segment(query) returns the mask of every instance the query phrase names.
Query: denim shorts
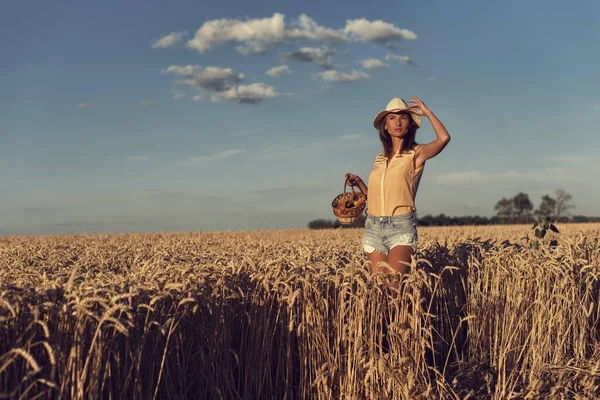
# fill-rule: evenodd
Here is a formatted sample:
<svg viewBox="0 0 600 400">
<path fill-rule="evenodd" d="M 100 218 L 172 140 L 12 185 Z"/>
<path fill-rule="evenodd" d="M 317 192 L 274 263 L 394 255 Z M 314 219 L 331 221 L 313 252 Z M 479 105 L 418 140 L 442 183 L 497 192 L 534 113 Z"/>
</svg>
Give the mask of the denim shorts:
<svg viewBox="0 0 600 400">
<path fill-rule="evenodd" d="M 416 226 L 416 216 L 414 212 L 410 212 L 405 214 L 393 216 L 384 216 L 378 217 L 367 214 L 366 217 L 364 234 L 362 243 L 364 252 L 371 253 L 376 250 L 387 255 L 390 249 L 399 245 L 411 246 L 416 253 L 418 238 Z"/>
</svg>

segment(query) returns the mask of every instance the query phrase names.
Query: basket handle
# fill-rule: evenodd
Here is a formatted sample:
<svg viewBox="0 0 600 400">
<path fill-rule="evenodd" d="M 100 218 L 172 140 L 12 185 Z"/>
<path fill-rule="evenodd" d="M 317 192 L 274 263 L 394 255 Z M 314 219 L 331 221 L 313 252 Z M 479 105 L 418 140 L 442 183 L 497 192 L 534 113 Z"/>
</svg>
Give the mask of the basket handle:
<svg viewBox="0 0 600 400">
<path fill-rule="evenodd" d="M 349 186 L 351 187 L 351 190 L 354 195 L 357 192 L 354 189 L 354 185 L 351 185 L 348 178 L 345 181 L 343 193 L 346 194 L 346 187 Z M 359 188 L 360 192 L 364 194 L 364 193 L 360 187 L 361 186 L 356 186 Z"/>
</svg>

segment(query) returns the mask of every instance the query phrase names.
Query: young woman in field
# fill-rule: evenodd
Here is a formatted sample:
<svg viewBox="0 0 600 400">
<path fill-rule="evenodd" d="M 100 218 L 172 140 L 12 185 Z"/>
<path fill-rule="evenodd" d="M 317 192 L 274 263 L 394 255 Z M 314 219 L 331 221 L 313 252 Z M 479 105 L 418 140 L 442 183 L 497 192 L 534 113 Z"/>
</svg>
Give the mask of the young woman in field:
<svg viewBox="0 0 600 400">
<path fill-rule="evenodd" d="M 371 265 L 371 272 L 390 272 L 386 266 L 377 264 L 383 261 L 401 275 L 409 271 L 412 255 L 416 252 L 418 238 L 416 226 L 416 215 L 415 198 L 426 161 L 440 153 L 450 141 L 450 136 L 444 126 L 420 99 L 413 96 L 407 103 L 401 98 L 393 98 L 384 110 L 378 113 L 374 120 L 374 126 L 379 132 L 379 138 L 383 145 L 383 152 L 375 156 L 373 168 L 368 181 L 368 188 L 360 177 L 350 173 L 345 175 L 352 185 L 359 186 L 366 195 L 368 204 L 362 245 Z M 437 139 L 429 143 L 420 145 L 415 142 L 416 133 L 422 122 L 422 117 L 429 118 Z"/>
</svg>

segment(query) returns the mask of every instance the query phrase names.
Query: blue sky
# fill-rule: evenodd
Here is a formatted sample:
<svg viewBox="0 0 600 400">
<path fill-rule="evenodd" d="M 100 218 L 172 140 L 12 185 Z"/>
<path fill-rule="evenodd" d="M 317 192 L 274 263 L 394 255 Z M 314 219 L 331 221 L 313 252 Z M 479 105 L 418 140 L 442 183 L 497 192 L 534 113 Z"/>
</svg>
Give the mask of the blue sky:
<svg viewBox="0 0 600 400">
<path fill-rule="evenodd" d="M 599 157 L 600 77 L 600 32 L 597 28 L 600 2 L 576 1 L 570 6 L 558 1 L 500 2 L 460 1 L 389 2 L 385 7 L 358 0 L 340 2 L 210 1 L 131 2 L 111 1 L 4 1 L 0 7 L 0 44 L 3 54 L 0 70 L 0 234 L 31 234 L 303 228 L 313 218 L 334 218 L 329 203 L 343 188 L 344 173 L 351 172 L 368 178 L 374 156 L 382 149 L 371 120 L 394 97 L 419 96 L 446 126 L 453 139 L 443 153 L 427 162 L 417 197 L 418 214 L 492 215 L 495 202 L 524 190 L 537 207 L 541 196 L 562 187 L 573 195 L 575 214 L 600 215 Z M 421 144 L 436 138 L 427 119 L 416 137 Z"/>
</svg>

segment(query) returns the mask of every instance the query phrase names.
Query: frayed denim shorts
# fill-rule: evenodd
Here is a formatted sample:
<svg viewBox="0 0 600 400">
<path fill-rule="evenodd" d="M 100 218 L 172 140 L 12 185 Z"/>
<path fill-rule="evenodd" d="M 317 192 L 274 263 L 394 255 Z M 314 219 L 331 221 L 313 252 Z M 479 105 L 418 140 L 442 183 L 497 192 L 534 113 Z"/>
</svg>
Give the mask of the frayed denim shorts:
<svg viewBox="0 0 600 400">
<path fill-rule="evenodd" d="M 416 253 L 418 238 L 416 226 L 416 216 L 414 212 L 404 214 L 393 216 L 384 216 L 378 217 L 367 214 L 366 216 L 364 234 L 362 244 L 365 252 L 371 253 L 376 250 L 387 255 L 390 249 L 398 245 L 411 246 Z"/>
</svg>

